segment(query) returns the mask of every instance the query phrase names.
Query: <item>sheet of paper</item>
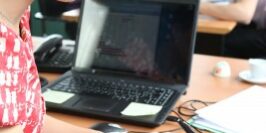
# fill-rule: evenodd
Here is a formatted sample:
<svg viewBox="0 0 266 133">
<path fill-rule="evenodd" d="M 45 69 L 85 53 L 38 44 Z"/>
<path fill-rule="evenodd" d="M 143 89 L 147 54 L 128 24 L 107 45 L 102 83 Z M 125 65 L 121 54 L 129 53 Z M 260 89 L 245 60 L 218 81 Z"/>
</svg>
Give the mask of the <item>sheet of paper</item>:
<svg viewBox="0 0 266 133">
<path fill-rule="evenodd" d="M 162 108 L 162 106 L 152 105 L 140 103 L 132 102 L 120 113 L 127 116 L 141 116 L 154 115 L 158 113 Z"/>
<path fill-rule="evenodd" d="M 266 125 L 265 127 L 266 119 L 266 88 L 265 88 L 258 86 L 254 86 L 252 87 L 247 89 L 215 104 L 209 106 L 205 108 L 201 109 L 195 112 L 200 116 L 198 117 L 200 117 L 206 120 L 214 123 L 224 128 L 229 129 L 237 133 L 250 133 L 254 132 L 254 131 L 259 133 L 264 132 L 266 131 Z"/>
<path fill-rule="evenodd" d="M 45 101 L 46 101 L 59 104 L 63 103 L 73 97 L 75 94 L 71 93 L 64 92 L 58 91 L 56 91 L 48 89 L 48 90 L 43 93 L 43 94 Z"/>
<path fill-rule="evenodd" d="M 217 125 L 211 122 L 201 118 L 197 116 L 192 117 L 189 121 L 188 119 L 188 123 L 192 125 L 201 129 L 204 129 L 212 132 L 213 133 L 234 133 L 234 132 L 219 126 L 220 125 Z"/>
</svg>

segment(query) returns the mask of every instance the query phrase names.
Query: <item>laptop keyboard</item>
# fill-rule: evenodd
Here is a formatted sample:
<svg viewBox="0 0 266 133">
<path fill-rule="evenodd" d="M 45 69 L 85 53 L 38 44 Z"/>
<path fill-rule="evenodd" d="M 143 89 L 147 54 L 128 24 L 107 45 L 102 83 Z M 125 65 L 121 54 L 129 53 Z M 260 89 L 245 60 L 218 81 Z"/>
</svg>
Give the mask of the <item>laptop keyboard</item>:
<svg viewBox="0 0 266 133">
<path fill-rule="evenodd" d="M 101 95 L 109 97 L 113 99 L 121 100 L 131 102 L 145 103 L 155 105 L 164 105 L 168 99 L 172 96 L 174 92 L 173 90 L 160 87 L 150 86 L 139 84 L 134 83 L 130 83 L 126 81 L 114 81 L 99 79 L 92 78 L 85 76 L 78 76 L 80 77 L 74 76 L 76 77 L 69 77 L 60 82 L 52 87 L 51 89 L 61 91 L 74 93 L 81 94 L 94 94 Z"/>
</svg>

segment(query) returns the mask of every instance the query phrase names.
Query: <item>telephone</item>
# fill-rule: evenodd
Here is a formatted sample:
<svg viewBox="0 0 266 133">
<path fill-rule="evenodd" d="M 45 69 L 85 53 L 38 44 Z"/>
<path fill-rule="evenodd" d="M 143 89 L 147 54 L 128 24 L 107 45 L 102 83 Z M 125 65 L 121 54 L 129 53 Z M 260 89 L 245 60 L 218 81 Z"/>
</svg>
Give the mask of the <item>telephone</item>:
<svg viewBox="0 0 266 133">
<path fill-rule="evenodd" d="M 62 45 L 63 37 L 61 35 L 57 34 L 52 34 L 54 35 L 51 35 L 47 37 L 46 38 L 43 44 L 41 44 L 41 46 L 34 52 L 35 60 L 38 64 L 38 62 L 42 62 L 46 60 L 56 52 L 58 51 L 58 50 Z"/>
<path fill-rule="evenodd" d="M 64 41 L 62 35 L 57 34 L 53 34 L 46 37 L 44 42 L 34 53 L 35 61 L 39 72 L 64 72 L 70 69 L 72 65 L 74 47 L 73 43 L 67 44 L 66 42 L 64 45 Z"/>
</svg>

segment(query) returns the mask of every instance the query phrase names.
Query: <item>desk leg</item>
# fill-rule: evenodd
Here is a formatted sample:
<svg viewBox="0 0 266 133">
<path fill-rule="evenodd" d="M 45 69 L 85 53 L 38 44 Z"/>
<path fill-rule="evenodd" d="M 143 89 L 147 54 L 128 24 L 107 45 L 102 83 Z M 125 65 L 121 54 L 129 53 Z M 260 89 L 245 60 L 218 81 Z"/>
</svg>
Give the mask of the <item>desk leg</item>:
<svg viewBox="0 0 266 133">
<path fill-rule="evenodd" d="M 225 35 L 208 34 L 204 33 L 198 33 L 197 36 L 195 49 L 195 53 L 205 54 L 212 55 L 222 56 L 224 55 L 224 51 Z"/>
</svg>

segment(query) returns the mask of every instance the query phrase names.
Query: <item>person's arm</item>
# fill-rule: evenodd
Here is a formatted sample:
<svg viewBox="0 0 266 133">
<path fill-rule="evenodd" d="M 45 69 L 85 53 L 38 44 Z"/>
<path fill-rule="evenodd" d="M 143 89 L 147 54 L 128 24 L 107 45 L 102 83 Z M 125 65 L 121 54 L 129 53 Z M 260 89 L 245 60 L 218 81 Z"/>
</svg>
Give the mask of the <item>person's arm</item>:
<svg viewBox="0 0 266 133">
<path fill-rule="evenodd" d="M 41 133 L 100 133 L 100 132 L 93 130 L 92 130 L 85 128 L 80 127 L 73 125 L 70 124 L 54 118 L 50 116 L 46 115 L 44 117 L 45 120 L 44 121 L 43 132 Z"/>
<path fill-rule="evenodd" d="M 239 22 L 245 24 L 249 24 L 251 21 L 255 12 L 258 1 L 259 0 L 240 0 L 235 3 L 230 4 L 226 5 L 219 5 L 211 3 L 201 3 L 200 8 L 200 13 L 218 18 L 227 20 L 231 20 Z"/>
</svg>

